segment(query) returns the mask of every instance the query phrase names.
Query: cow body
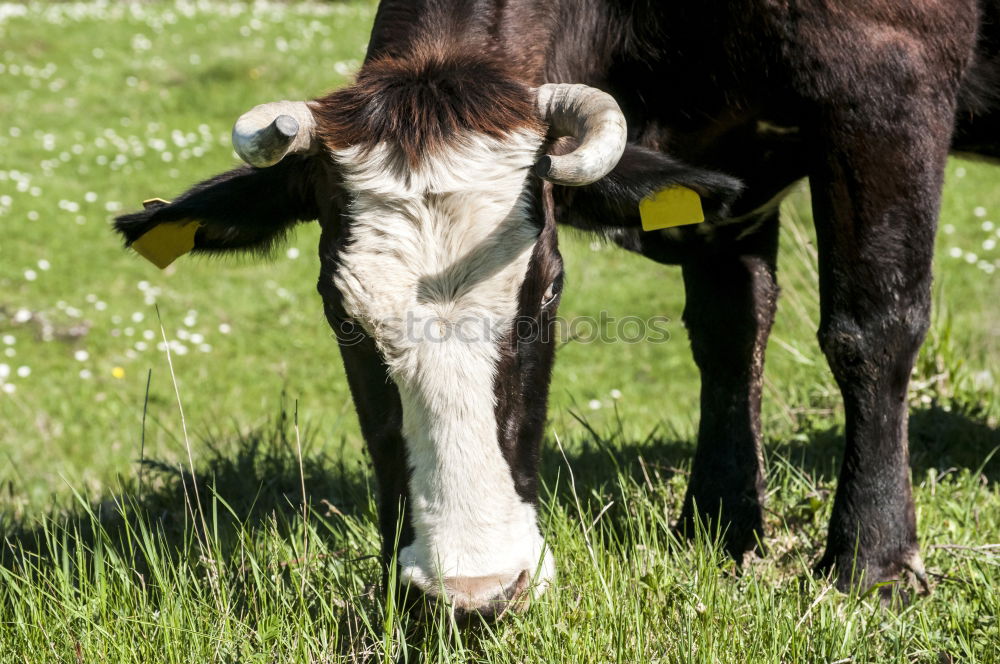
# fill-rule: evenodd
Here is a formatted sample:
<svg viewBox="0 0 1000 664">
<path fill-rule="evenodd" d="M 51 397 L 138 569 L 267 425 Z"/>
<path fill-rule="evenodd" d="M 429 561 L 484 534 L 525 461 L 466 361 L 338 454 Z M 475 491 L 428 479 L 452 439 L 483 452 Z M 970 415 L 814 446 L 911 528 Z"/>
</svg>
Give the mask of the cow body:
<svg viewBox="0 0 1000 664">
<path fill-rule="evenodd" d="M 764 350 L 776 307 L 777 202 L 793 183 L 809 178 L 819 241 L 821 313 L 819 339 L 846 400 L 846 452 L 822 568 L 834 571 L 841 587 L 896 579 L 906 569 L 922 580 L 907 462 L 906 395 L 908 376 L 929 321 L 932 246 L 945 161 L 951 147 L 1000 158 L 998 37 L 982 31 L 1000 17 L 1000 3 L 969 0 L 882 1 L 756 0 L 661 3 L 616 0 L 382 1 L 357 83 L 310 104 L 316 127 L 312 145 L 266 169 L 241 169 L 201 185 L 170 206 L 118 219 L 129 241 L 157 223 L 191 217 L 202 219 L 195 249 L 213 251 L 262 247 L 296 221 L 318 218 L 322 224 L 320 294 L 335 332 L 379 484 L 384 560 L 397 556 L 403 581 L 451 601 L 459 609 L 493 615 L 553 578 L 554 562 L 535 521 L 537 463 L 553 350 L 545 334 L 522 334 L 551 326 L 562 281 L 555 222 L 596 231 L 659 262 L 682 265 L 688 301 L 684 316 L 702 378 L 702 415 L 690 484 L 678 527 L 688 533 L 697 520 L 720 521 L 727 549 L 738 557 L 763 536 L 760 404 Z M 568 186 L 548 171 L 561 155 L 580 155 L 589 139 L 566 137 L 564 110 L 536 115 L 533 98 L 563 82 L 610 91 L 626 118 L 628 143 L 611 172 Z M 673 183 L 701 193 L 710 220 L 698 226 L 644 233 L 639 227 L 638 200 Z M 232 199 L 263 186 L 277 212 Z"/>
</svg>

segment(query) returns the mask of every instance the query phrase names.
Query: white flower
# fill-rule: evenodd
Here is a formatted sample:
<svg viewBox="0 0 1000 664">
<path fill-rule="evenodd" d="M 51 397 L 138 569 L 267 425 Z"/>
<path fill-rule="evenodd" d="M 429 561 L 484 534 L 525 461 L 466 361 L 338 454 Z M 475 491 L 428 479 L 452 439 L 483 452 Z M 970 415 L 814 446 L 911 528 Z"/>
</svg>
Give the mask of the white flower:
<svg viewBox="0 0 1000 664">
<path fill-rule="evenodd" d="M 89 379 L 93 376 L 90 370 L 86 369 L 82 369 L 79 373 L 79 377 L 84 380 Z"/>
<path fill-rule="evenodd" d="M 986 208 L 982 207 L 983 206 L 978 206 L 973 210 L 973 214 L 977 217 L 981 218 L 986 216 L 987 212 Z"/>
<path fill-rule="evenodd" d="M 31 371 L 30 367 L 24 365 L 17 368 L 17 375 L 22 378 L 26 378 L 30 375 Z"/>
<path fill-rule="evenodd" d="M 136 323 L 137 323 L 141 322 L 144 318 L 144 314 L 141 312 L 137 312 L 132 313 L 131 320 Z"/>
<path fill-rule="evenodd" d="M 3 343 L 8 346 L 15 344 L 16 340 L 14 336 L 10 334 L 5 334 L 2 338 Z"/>
<path fill-rule="evenodd" d="M 964 251 L 958 247 L 953 247 L 949 249 L 949 255 L 954 258 L 962 258 Z"/>
<path fill-rule="evenodd" d="M 592 410 L 596 410 L 600 409 L 602 405 L 600 401 L 596 399 L 593 399 L 588 402 L 588 407 Z"/>
<path fill-rule="evenodd" d="M 33 281 L 37 279 L 37 273 L 31 269 L 27 269 L 24 273 L 24 278 L 28 281 Z"/>
<path fill-rule="evenodd" d="M 300 253 L 299 249 L 295 247 L 291 247 L 287 250 L 286 254 L 289 259 L 296 259 L 299 257 Z"/>
<path fill-rule="evenodd" d="M 617 400 L 621 398 L 623 393 L 619 390 L 617 389 L 613 389 L 610 391 L 610 395 L 613 399 Z"/>
<path fill-rule="evenodd" d="M 3 384 L 1 389 L 7 394 L 13 394 L 16 389 L 15 385 L 8 383 Z"/>
<path fill-rule="evenodd" d="M 89 352 L 83 349 L 81 349 L 74 352 L 74 358 L 78 361 L 83 362 L 89 359 Z"/>
<path fill-rule="evenodd" d="M 221 323 L 218 327 L 219 332 L 223 334 L 229 334 L 231 331 L 231 326 L 226 323 Z"/>
<path fill-rule="evenodd" d="M 9 365 L 4 363 L 0 363 L 0 379 L 4 379 L 9 377 L 11 371 Z"/>
<path fill-rule="evenodd" d="M 49 261 L 45 259 L 40 259 L 37 263 L 38 268 L 45 271 L 50 269 L 51 265 Z"/>
</svg>

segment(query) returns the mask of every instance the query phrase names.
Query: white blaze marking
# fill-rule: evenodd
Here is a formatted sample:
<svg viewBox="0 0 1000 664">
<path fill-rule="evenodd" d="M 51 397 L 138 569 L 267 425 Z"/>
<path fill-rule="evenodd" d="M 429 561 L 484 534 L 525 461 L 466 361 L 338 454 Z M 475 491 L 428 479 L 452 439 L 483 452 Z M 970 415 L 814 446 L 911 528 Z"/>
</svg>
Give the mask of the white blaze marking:
<svg viewBox="0 0 1000 664">
<path fill-rule="evenodd" d="M 401 579 L 434 590 L 443 577 L 516 576 L 525 568 L 534 575 L 545 550 L 533 507 L 516 494 L 511 471 L 498 446 L 494 388 L 499 343 L 517 314 L 519 294 L 539 230 L 530 218 L 525 183 L 542 138 L 522 131 L 502 141 L 482 136 L 466 136 L 441 154 L 432 155 L 412 170 L 397 151 L 382 144 L 366 155 L 353 148 L 335 153 L 352 199 L 350 241 L 341 253 L 335 280 L 346 310 L 372 335 L 400 392 L 411 479 L 409 508 L 415 531 L 415 541 L 400 552 Z M 553 576 L 552 556 L 544 555 L 542 582 Z"/>
</svg>

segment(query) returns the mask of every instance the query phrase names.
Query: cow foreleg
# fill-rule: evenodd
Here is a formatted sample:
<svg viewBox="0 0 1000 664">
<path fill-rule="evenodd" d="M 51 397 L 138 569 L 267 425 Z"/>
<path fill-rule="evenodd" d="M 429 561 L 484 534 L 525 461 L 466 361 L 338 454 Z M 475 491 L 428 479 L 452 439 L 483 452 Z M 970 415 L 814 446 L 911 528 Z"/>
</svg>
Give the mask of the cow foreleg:
<svg viewBox="0 0 1000 664">
<path fill-rule="evenodd" d="M 824 124 L 822 158 L 814 167 L 811 180 L 819 249 L 821 312 L 819 340 L 844 397 L 846 446 L 821 571 L 833 571 L 840 589 L 895 580 L 907 569 L 923 583 L 925 579 L 918 548 L 910 479 L 907 431 L 907 387 L 914 361 L 928 327 L 931 302 L 931 265 L 937 213 L 952 124 L 949 100 L 899 97 L 901 104 L 869 122 L 847 113 Z M 891 586 L 885 586 L 882 594 L 891 594 Z"/>
<path fill-rule="evenodd" d="M 778 222 L 776 211 L 753 235 L 734 244 L 711 245 L 683 264 L 686 301 L 684 316 L 694 356 L 701 373 L 701 410 L 697 450 L 677 530 L 691 536 L 696 517 L 714 533 L 717 528 L 722 533 L 725 549 L 738 560 L 756 546 L 763 531 L 761 503 L 764 489 L 764 473 L 761 452 L 760 406 L 764 353 L 774 317 L 778 290 L 775 279 Z"/>
</svg>

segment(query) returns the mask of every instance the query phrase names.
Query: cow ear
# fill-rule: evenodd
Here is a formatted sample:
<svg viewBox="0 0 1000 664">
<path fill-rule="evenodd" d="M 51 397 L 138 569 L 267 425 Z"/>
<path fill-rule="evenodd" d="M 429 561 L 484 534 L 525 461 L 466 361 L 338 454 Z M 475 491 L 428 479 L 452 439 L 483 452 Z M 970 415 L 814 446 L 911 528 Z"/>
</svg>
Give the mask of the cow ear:
<svg viewBox="0 0 1000 664">
<path fill-rule="evenodd" d="M 318 213 L 313 160 L 303 156 L 293 155 L 268 168 L 241 167 L 216 176 L 194 186 L 171 203 L 160 201 L 141 211 L 117 217 L 114 225 L 128 247 L 158 226 L 175 222 L 195 222 L 199 225 L 193 235 L 193 247 L 189 244 L 180 253 L 186 251 L 224 253 L 238 251 L 265 254 L 281 241 L 295 222 L 317 219 Z"/>
<path fill-rule="evenodd" d="M 681 186 L 694 190 L 701 198 L 706 219 L 725 217 L 729 207 L 743 189 L 742 183 L 737 179 L 719 172 L 690 166 L 665 154 L 629 143 L 616 167 L 602 179 L 588 185 L 577 187 L 556 187 L 554 195 L 562 220 L 574 225 L 592 228 L 636 227 L 640 225 L 639 202 L 668 187 Z"/>
</svg>

